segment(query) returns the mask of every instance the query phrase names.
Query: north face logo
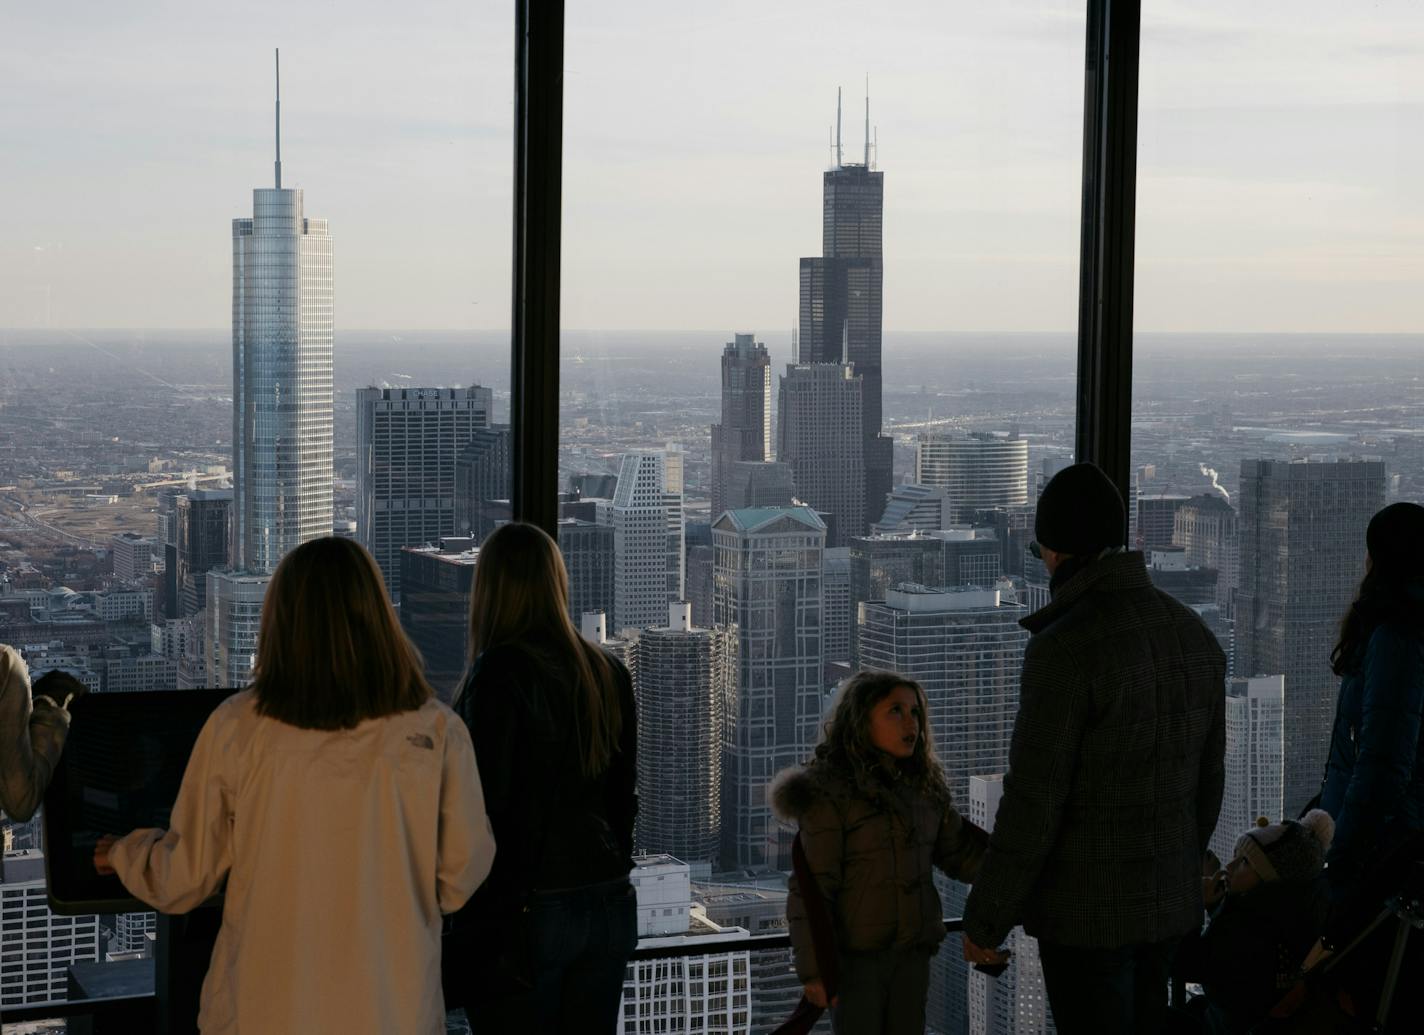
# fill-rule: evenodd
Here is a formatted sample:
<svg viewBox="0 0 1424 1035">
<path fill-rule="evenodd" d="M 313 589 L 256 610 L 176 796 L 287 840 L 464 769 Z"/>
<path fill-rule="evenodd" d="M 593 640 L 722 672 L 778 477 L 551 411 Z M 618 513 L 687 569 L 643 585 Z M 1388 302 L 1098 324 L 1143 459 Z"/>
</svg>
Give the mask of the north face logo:
<svg viewBox="0 0 1424 1035">
<path fill-rule="evenodd" d="M 429 736 L 424 734 L 412 734 L 407 738 L 408 742 L 417 747 L 433 751 L 434 745 L 433 739 Z"/>
</svg>

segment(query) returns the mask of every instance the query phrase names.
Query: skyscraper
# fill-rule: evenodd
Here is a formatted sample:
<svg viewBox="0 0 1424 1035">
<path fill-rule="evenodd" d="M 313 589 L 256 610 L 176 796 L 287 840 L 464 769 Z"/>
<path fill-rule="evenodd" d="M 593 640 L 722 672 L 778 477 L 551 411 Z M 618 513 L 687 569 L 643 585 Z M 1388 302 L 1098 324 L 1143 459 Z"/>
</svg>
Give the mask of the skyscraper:
<svg viewBox="0 0 1424 1035">
<path fill-rule="evenodd" d="M 455 534 L 473 536 L 482 540 L 490 534 L 499 522 L 509 520 L 512 515 L 511 505 L 512 445 L 509 425 L 492 425 L 475 432 L 456 460 L 455 473 Z"/>
<path fill-rule="evenodd" d="M 569 580 L 569 614 L 576 625 L 584 614 L 597 611 L 611 614 L 614 604 L 614 576 L 615 560 L 614 531 L 611 526 L 572 518 L 563 518 L 558 521 L 557 538 L 560 551 L 564 559 Z"/>
<path fill-rule="evenodd" d="M 738 462 L 766 462 L 771 460 L 771 419 L 772 413 L 770 357 L 765 345 L 754 341 L 754 335 L 738 333 L 725 347 L 721 360 L 721 422 L 711 428 L 711 516 L 714 521 L 727 507 L 727 489 L 733 465 Z"/>
<path fill-rule="evenodd" d="M 232 490 L 194 490 L 176 498 L 174 520 L 176 540 L 172 558 L 175 565 L 174 582 L 178 596 L 177 618 L 190 617 L 206 606 L 206 574 L 216 568 L 226 568 L 229 560 L 233 495 Z"/>
<path fill-rule="evenodd" d="M 305 216 L 303 191 L 281 186 L 279 99 L 274 187 L 254 189 L 253 217 L 233 219 L 233 330 L 234 568 L 254 573 L 270 573 L 285 554 L 302 542 L 332 533 L 334 302 L 331 241 L 326 220 Z"/>
<path fill-rule="evenodd" d="M 967 522 L 975 510 L 997 507 L 1016 507 L 1028 503 L 1028 442 L 1020 437 L 986 433 L 952 434 L 928 433 L 921 435 L 916 447 L 915 480 L 916 484 L 945 488 L 949 497 L 950 520 L 955 524 Z"/>
<path fill-rule="evenodd" d="M 824 703 L 822 589 L 825 525 L 808 506 L 725 511 L 713 524 L 715 625 L 734 630 L 737 668 L 725 720 L 722 811 L 723 867 L 772 865 L 789 869 L 790 838 L 772 818 L 766 796 L 767 785 L 779 769 L 803 762 L 815 741 Z"/>
<path fill-rule="evenodd" d="M 666 853 L 686 862 L 715 864 L 720 852 L 721 823 L 722 729 L 729 679 L 733 676 L 730 633 L 693 627 L 689 603 L 668 604 L 667 626 L 644 629 L 639 638 L 635 693 L 637 705 L 639 806 L 636 841 L 639 853 Z"/>
<path fill-rule="evenodd" d="M 828 546 L 843 546 L 851 537 L 865 534 L 866 484 L 861 424 L 863 380 L 850 365 L 837 363 L 789 364 L 780 384 L 778 439 L 778 460 L 790 466 L 799 500 L 828 517 Z"/>
<path fill-rule="evenodd" d="M 1236 674 L 1246 677 L 1272 673 L 1284 676 L 1284 810 L 1293 817 L 1319 789 L 1324 769 L 1338 682 L 1328 660 L 1337 638 L 1339 623 L 1363 574 L 1365 533 L 1369 520 L 1385 503 L 1386 473 L 1383 461 L 1301 461 L 1243 460 L 1239 495 L 1240 585 L 1236 602 Z"/>
<path fill-rule="evenodd" d="M 1225 785 L 1218 823 L 1208 846 L 1223 862 L 1230 861 L 1237 841 L 1262 815 L 1273 823 L 1283 818 L 1283 779 L 1284 769 L 1282 720 L 1286 690 L 1282 676 L 1261 676 L 1250 678 L 1233 678 L 1228 682 L 1225 713 L 1226 744 L 1225 755 Z"/>
<path fill-rule="evenodd" d="M 207 685 L 212 688 L 239 689 L 250 683 L 255 660 L 263 600 L 271 577 L 269 573 L 257 574 L 214 569 L 208 573 L 206 580 L 207 596 L 204 623 L 204 642 Z"/>
<path fill-rule="evenodd" d="M 489 429 L 493 390 L 478 385 L 464 388 L 366 388 L 357 390 L 357 537 L 377 561 L 392 599 L 400 600 L 401 547 L 437 542 L 441 537 L 456 535 L 456 462 L 478 432 Z"/>
<path fill-rule="evenodd" d="M 1011 952 L 1007 969 L 996 978 L 973 970 L 968 975 L 968 1009 L 969 1031 L 978 1035 L 1049 1035 L 1057 1031 L 1049 1007 L 1039 956 L 1037 939 L 1028 936 L 1021 927 L 1014 927 L 1004 945 Z M 992 833 L 998 807 L 1003 795 L 1003 777 L 999 773 L 971 776 L 966 812 L 968 820 Z"/>
<path fill-rule="evenodd" d="M 470 598 L 478 555 L 476 540 L 456 537 L 442 540 L 439 544 L 405 547 L 400 552 L 404 593 L 400 614 L 402 627 L 422 656 L 426 678 L 441 700 L 449 702 L 458 688 L 468 662 L 469 618 Z"/>
<path fill-rule="evenodd" d="M 1189 563 L 1218 570 L 1217 603 L 1223 616 L 1229 619 L 1233 616 L 1236 592 L 1239 585 L 1239 569 L 1240 555 L 1237 514 L 1228 500 L 1216 494 L 1202 494 L 1193 497 L 1176 510 L 1174 521 L 1173 543 L 1184 548 Z"/>
<path fill-rule="evenodd" d="M 863 163 L 845 163 L 840 140 L 840 105 L 838 96 L 835 166 L 823 173 L 823 229 L 822 256 L 800 259 L 798 363 L 851 363 L 864 381 L 864 399 L 860 422 L 864 468 L 860 493 L 866 511 L 851 524 L 854 528 L 878 520 L 893 480 L 893 442 L 882 434 L 883 218 L 884 174 L 873 168 L 867 96 Z"/>
<path fill-rule="evenodd" d="M 614 532 L 614 629 L 649 628 L 665 620 L 667 604 L 684 598 L 684 567 L 682 489 L 682 455 L 678 450 L 630 452 L 624 456 L 609 515 Z"/>
</svg>

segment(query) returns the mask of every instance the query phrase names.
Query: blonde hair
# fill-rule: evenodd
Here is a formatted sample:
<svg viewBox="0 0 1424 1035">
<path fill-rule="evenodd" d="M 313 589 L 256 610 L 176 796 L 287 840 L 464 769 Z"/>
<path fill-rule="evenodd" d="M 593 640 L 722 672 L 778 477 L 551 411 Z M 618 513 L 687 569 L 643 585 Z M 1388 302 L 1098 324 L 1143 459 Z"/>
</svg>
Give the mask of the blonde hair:
<svg viewBox="0 0 1424 1035">
<path fill-rule="evenodd" d="M 482 544 L 477 560 L 469 617 L 469 658 L 471 662 L 483 652 L 501 645 L 520 645 L 573 671 L 579 692 L 574 709 L 581 763 L 585 776 L 594 777 L 606 769 L 618 747 L 623 720 L 612 662 L 603 651 L 583 639 L 568 614 L 568 574 L 556 541 L 536 525 L 513 521 L 497 528 Z"/>
<path fill-rule="evenodd" d="M 269 584 L 264 601 L 252 684 L 258 712 L 299 728 L 331 730 L 353 728 L 362 721 L 419 708 L 433 693 L 423 674 L 423 661 L 400 627 L 374 559 L 352 540 L 328 537 L 301 544 L 280 562 Z"/>
<path fill-rule="evenodd" d="M 841 687 L 831 716 L 825 724 L 810 765 L 836 769 L 849 778 L 862 793 L 874 797 L 878 792 L 877 770 L 886 769 L 885 756 L 872 745 L 869 733 L 870 717 L 873 707 L 902 685 L 914 692 L 919 709 L 918 734 L 912 757 L 893 763 L 904 778 L 935 801 L 949 806 L 951 797 L 943 771 L 936 754 L 929 726 L 927 700 L 923 687 L 915 680 L 895 672 L 865 669 L 850 677 Z"/>
</svg>

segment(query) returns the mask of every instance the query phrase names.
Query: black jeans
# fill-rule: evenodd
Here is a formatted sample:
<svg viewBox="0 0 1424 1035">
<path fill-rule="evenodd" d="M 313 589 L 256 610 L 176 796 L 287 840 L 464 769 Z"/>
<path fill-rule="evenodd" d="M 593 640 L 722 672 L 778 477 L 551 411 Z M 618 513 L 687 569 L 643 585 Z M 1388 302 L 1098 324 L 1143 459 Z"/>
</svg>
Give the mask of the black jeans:
<svg viewBox="0 0 1424 1035">
<path fill-rule="evenodd" d="M 929 952 L 923 947 L 887 949 L 876 952 L 841 954 L 838 996 L 840 1005 L 831 1009 L 834 1035 L 924 1035 L 926 1003 L 929 982 Z"/>
<path fill-rule="evenodd" d="M 518 958 L 506 972 L 520 976 L 486 989 L 487 994 L 466 1004 L 466 1013 L 476 1033 L 546 1032 L 567 1035 L 605 1035 L 615 1032 L 627 962 L 638 941 L 635 891 L 625 877 L 609 882 L 553 892 L 534 892 L 517 936 L 521 944 L 509 948 Z"/>
<path fill-rule="evenodd" d="M 1179 938 L 1166 941 L 1111 949 L 1087 949 L 1039 941 L 1039 947 L 1047 994 L 1057 1030 L 1063 1035 L 1156 1035 L 1166 1028 L 1168 982 L 1172 960 Z"/>
</svg>

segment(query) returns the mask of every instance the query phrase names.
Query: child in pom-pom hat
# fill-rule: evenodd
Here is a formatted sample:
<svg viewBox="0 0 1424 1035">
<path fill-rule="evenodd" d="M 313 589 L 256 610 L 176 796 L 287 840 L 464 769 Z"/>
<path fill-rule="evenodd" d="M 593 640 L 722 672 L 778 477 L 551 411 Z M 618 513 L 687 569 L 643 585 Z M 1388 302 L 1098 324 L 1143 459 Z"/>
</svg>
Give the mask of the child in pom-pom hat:
<svg viewBox="0 0 1424 1035">
<path fill-rule="evenodd" d="M 1335 829 L 1331 816 L 1317 808 L 1300 819 L 1271 824 L 1264 817 L 1238 839 L 1233 857 L 1225 868 L 1204 883 L 1204 905 L 1209 918 L 1203 931 L 1183 941 L 1174 969 L 1179 978 L 1202 985 L 1206 994 L 1173 1013 L 1173 1031 L 1233 1035 L 1247 1032 L 1267 1014 L 1298 978 L 1302 963 L 1323 926 L 1330 898 L 1321 871 Z"/>
</svg>

